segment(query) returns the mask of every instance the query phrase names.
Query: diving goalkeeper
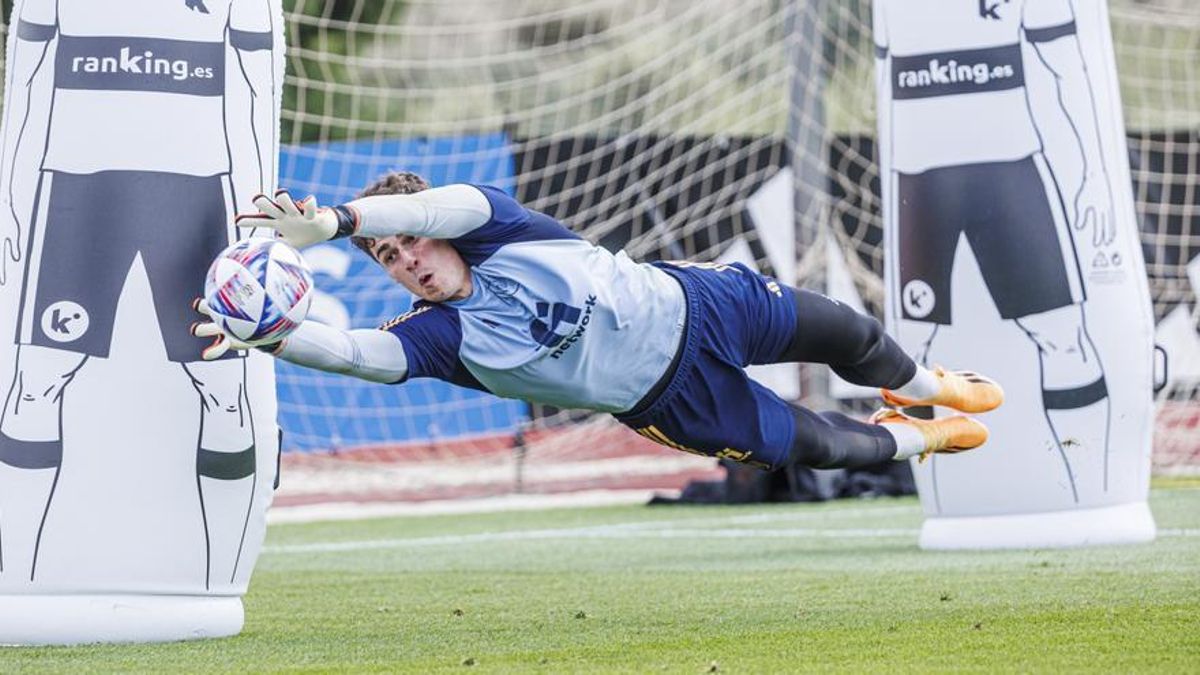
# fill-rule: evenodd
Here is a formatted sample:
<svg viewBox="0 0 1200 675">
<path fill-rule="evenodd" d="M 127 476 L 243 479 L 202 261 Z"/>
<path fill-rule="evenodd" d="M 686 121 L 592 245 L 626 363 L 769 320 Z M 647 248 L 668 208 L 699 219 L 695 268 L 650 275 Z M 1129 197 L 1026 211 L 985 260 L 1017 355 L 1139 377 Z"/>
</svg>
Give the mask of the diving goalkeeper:
<svg viewBox="0 0 1200 675">
<path fill-rule="evenodd" d="M 983 412 L 999 406 L 1004 395 L 996 383 L 972 373 L 925 369 L 914 362 L 885 334 L 880 323 L 822 295 L 785 286 L 742 265 L 682 262 L 641 264 L 588 243 L 553 218 L 525 208 L 495 187 L 460 184 L 432 188 L 415 173 L 392 173 L 367 188 L 356 201 L 320 209 L 312 197 L 296 203 L 285 191 L 254 198 L 258 213 L 238 215 L 239 227 L 266 227 L 297 248 L 345 236 L 385 268 L 390 277 L 420 298 L 409 311 L 377 329 L 341 330 L 308 320 L 280 343 L 259 348 L 292 363 L 387 384 L 428 376 L 504 397 L 608 413 L 643 436 L 667 447 L 773 469 L 796 463 L 818 468 L 853 467 L 979 447 L 987 438 L 987 427 L 964 414 L 922 421 L 885 407 L 866 424 L 835 412 L 818 413 L 788 403 L 744 374 L 746 365 L 797 361 L 827 363 L 848 382 L 882 388 L 884 400 L 896 406 L 942 405 L 964 412 Z M 201 356 L 213 360 L 231 349 L 247 349 L 209 320 L 193 325 L 195 336 L 215 338 Z"/>
</svg>

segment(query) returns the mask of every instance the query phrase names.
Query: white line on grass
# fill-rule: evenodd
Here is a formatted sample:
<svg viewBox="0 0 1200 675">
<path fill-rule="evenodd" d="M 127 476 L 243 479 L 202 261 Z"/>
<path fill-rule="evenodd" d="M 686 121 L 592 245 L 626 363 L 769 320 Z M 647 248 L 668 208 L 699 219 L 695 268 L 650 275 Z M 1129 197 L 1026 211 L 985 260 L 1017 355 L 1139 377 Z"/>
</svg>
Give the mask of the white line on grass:
<svg viewBox="0 0 1200 675">
<path fill-rule="evenodd" d="M 377 503 L 336 502 L 289 506 L 275 506 L 268 511 L 267 517 L 269 525 L 394 517 L 413 517 L 509 511 L 540 510 L 550 508 L 582 508 L 602 506 L 645 504 L 655 492 L 648 490 L 591 490 L 577 493 L 538 495 L 504 495 L 484 498 L 421 502 Z M 786 511 L 783 518 L 822 517 L 832 511 L 851 516 L 906 511 L 919 512 L 919 506 L 915 503 L 907 505 L 884 505 L 847 508 L 818 506 L 814 504 L 800 505 L 803 511 Z M 753 514 L 727 517 L 734 522 L 747 522 L 773 521 L 778 514 Z"/>
<path fill-rule="evenodd" d="M 799 528 L 761 530 L 747 529 L 647 529 L 618 526 L 606 527 L 533 530 L 408 538 L 341 542 L 321 542 L 317 543 L 267 546 L 264 550 L 264 554 L 299 554 L 404 548 L 501 542 L 572 539 L 583 540 L 680 539 L 756 539 L 823 538 L 872 539 L 877 538 L 916 537 L 918 529 L 871 529 L 855 528 L 833 529 Z"/>
<path fill-rule="evenodd" d="M 911 528 L 852 528 L 706 529 L 661 527 L 671 520 L 658 523 L 626 523 L 602 526 L 509 531 L 378 540 L 275 545 L 265 547 L 264 554 L 302 554 L 424 547 L 502 542 L 574 539 L 581 540 L 680 539 L 796 539 L 810 538 L 831 539 L 877 539 L 916 538 L 920 530 Z M 1163 537 L 1200 537 L 1200 529 L 1162 529 L 1158 534 Z"/>
</svg>

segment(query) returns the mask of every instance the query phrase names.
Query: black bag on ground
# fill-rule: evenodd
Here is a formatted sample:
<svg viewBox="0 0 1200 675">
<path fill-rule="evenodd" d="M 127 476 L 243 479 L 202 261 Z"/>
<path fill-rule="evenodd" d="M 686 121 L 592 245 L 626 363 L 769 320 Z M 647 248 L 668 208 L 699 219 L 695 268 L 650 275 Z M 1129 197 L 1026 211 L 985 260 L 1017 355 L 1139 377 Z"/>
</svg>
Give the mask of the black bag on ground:
<svg viewBox="0 0 1200 675">
<path fill-rule="evenodd" d="M 720 465 L 727 471 L 723 480 L 693 481 L 687 484 L 678 498 L 655 495 L 648 504 L 744 504 L 782 502 L 816 502 L 842 497 L 871 497 L 916 494 L 915 484 L 908 463 L 891 461 L 851 470 L 838 469 L 821 470 L 795 465 L 772 472 L 766 472 L 745 466 L 729 460 L 721 460 Z"/>
</svg>

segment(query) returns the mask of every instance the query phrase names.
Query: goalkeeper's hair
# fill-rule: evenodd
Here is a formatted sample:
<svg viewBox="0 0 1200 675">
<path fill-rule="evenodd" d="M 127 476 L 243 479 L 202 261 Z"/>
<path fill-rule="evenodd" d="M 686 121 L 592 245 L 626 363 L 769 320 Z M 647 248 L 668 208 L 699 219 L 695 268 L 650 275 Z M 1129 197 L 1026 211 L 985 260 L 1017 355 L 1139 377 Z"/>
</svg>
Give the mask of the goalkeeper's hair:
<svg viewBox="0 0 1200 675">
<path fill-rule="evenodd" d="M 428 182 L 418 174 L 400 171 L 388 173 L 366 187 L 358 194 L 357 198 L 379 195 L 410 194 L 422 191 L 430 188 Z M 367 237 L 351 236 L 350 241 L 374 260 L 373 247 L 376 242 L 375 238 Z"/>
</svg>

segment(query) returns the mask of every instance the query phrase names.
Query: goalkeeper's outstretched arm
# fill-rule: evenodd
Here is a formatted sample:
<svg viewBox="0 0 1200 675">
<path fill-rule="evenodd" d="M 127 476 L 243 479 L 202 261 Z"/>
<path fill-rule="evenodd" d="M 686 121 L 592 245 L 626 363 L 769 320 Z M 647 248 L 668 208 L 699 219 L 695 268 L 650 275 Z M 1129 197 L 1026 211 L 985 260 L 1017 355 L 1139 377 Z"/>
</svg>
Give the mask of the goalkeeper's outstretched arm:
<svg viewBox="0 0 1200 675">
<path fill-rule="evenodd" d="M 259 349 L 291 363 L 332 373 L 348 375 L 374 382 L 388 384 L 397 383 L 407 378 L 409 369 L 406 354 L 400 341 L 392 332 L 376 329 L 341 330 L 313 321 L 305 321 L 282 341 Z M 210 337 L 214 340 L 201 354 L 204 360 L 218 359 L 231 349 L 244 350 L 251 347 L 227 335 L 210 319 L 192 325 L 192 333 L 198 337 Z M 211 317 L 209 309 L 202 300 L 197 300 L 195 309 L 207 317 Z"/>
<path fill-rule="evenodd" d="M 295 364 L 328 372 L 347 375 L 378 383 L 391 384 L 405 380 L 408 372 L 407 359 L 400 341 L 391 333 L 376 329 L 358 329 L 345 331 L 312 321 L 306 321 L 268 353 Z"/>
<path fill-rule="evenodd" d="M 384 238 L 400 234 L 441 239 L 453 239 L 466 235 L 487 223 L 492 215 L 492 206 L 479 187 L 465 184 L 454 184 L 410 194 L 394 194 L 370 196 L 330 208 L 319 207 L 311 197 L 296 203 L 286 191 L 278 191 L 273 198 L 261 194 L 253 200 L 259 213 L 239 214 L 236 219 L 237 225 L 244 228 L 264 227 L 277 230 L 284 240 L 298 248 L 340 237 L 352 235 L 375 238 Z"/>
</svg>

